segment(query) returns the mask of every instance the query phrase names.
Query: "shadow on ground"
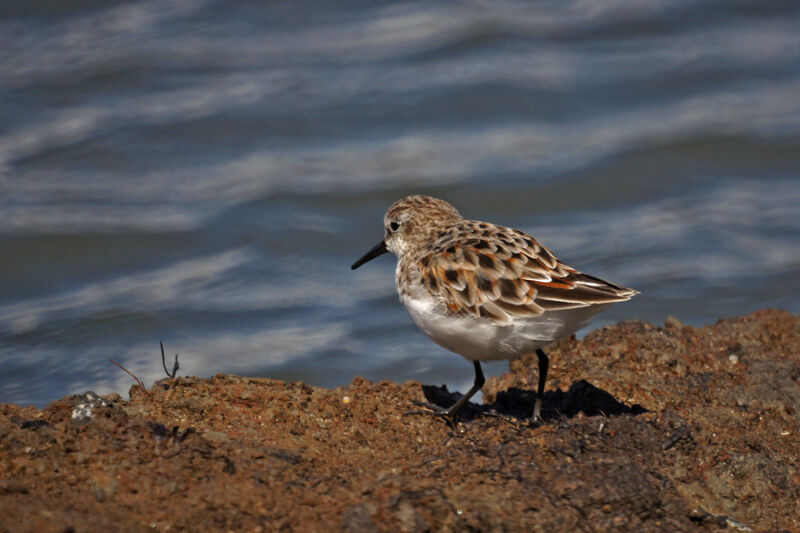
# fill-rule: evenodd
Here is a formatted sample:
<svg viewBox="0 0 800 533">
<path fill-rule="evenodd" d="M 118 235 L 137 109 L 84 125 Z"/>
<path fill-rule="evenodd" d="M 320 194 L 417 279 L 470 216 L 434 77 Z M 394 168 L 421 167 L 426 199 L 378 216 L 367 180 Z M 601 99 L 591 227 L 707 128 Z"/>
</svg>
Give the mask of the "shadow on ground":
<svg viewBox="0 0 800 533">
<path fill-rule="evenodd" d="M 588 416 L 600 415 L 613 416 L 628 414 L 636 415 L 649 412 L 639 404 L 627 405 L 619 401 L 611 394 L 582 379 L 573 383 L 566 392 L 560 390 L 544 392 L 542 416 L 545 421 L 563 418 L 571 418 L 581 413 Z M 468 402 L 461 412 L 461 419 L 468 421 L 489 413 L 494 413 L 526 420 L 531 416 L 535 398 L 535 391 L 512 387 L 507 390 L 498 392 L 494 403 L 481 405 Z M 438 386 L 423 385 L 423 394 L 428 402 L 446 408 L 452 405 L 463 396 L 457 392 L 448 392 L 446 385 Z"/>
</svg>

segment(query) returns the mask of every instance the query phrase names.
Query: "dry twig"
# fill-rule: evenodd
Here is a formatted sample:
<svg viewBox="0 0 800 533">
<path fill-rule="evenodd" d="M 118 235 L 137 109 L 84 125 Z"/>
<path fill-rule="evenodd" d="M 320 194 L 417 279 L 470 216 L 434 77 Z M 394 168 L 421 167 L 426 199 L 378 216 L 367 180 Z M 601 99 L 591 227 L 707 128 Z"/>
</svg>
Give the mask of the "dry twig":
<svg viewBox="0 0 800 533">
<path fill-rule="evenodd" d="M 146 391 L 146 389 L 143 383 L 139 378 L 124 367 L 120 364 L 113 360 L 114 359 L 109 358 L 109 361 L 121 369 L 133 378 L 135 379 L 138 385 L 142 390 L 142 391 Z"/>
<path fill-rule="evenodd" d="M 173 368 L 171 373 L 167 369 L 165 361 L 165 352 L 163 342 L 160 341 L 161 352 L 162 358 L 162 365 L 166 374 L 170 378 L 174 379 L 179 368 L 178 355 L 176 352 L 175 357 Z"/>
</svg>

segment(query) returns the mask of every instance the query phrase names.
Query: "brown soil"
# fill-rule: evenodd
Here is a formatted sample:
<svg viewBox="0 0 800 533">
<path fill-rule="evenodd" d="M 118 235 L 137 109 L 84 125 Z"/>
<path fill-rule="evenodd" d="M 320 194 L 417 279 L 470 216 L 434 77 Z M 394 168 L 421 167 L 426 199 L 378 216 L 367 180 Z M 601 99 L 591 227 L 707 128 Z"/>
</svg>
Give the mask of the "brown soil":
<svg viewBox="0 0 800 533">
<path fill-rule="evenodd" d="M 800 318 L 785 312 L 768 310 L 696 330 L 670 318 L 664 328 L 633 321 L 590 333 L 584 341 L 567 340 L 549 350 L 552 366 L 544 405 L 545 425 L 531 428 L 522 418 L 530 413 L 536 377 L 535 359 L 513 362 L 510 374 L 489 381 L 483 391 L 488 405 L 471 405 L 456 426 L 429 416 L 403 416 L 413 400 L 426 398 L 445 405 L 459 397 L 439 387 L 421 387 L 419 383 L 372 383 L 358 377 L 346 387 L 328 391 L 298 383 L 220 375 L 211 379 L 183 378 L 160 381 L 149 392 L 133 387 L 129 401 L 112 394 L 108 407 L 82 395 L 57 400 L 43 409 L 0 404 L 0 531 L 395 531 L 577 531 L 800 530 Z M 85 413 L 94 404 L 90 418 L 73 419 L 73 414 Z"/>
</svg>

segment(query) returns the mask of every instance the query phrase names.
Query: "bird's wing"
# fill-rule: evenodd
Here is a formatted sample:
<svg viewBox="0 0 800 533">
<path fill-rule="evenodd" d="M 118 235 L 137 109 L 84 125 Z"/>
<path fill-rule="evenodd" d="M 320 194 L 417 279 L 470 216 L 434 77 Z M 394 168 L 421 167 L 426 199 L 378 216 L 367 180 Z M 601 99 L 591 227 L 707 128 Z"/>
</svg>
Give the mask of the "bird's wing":
<svg viewBox="0 0 800 533">
<path fill-rule="evenodd" d="M 498 324 L 510 324 L 515 317 L 532 317 L 548 311 L 584 307 L 627 300 L 638 292 L 612 284 L 596 277 L 581 273 L 559 261 L 552 252 L 523 231 L 466 220 L 463 228 L 444 233 L 429 253 L 421 257 L 418 264 L 423 282 L 432 293 L 442 298 L 450 312 L 456 315 L 470 315 L 487 318 Z"/>
</svg>

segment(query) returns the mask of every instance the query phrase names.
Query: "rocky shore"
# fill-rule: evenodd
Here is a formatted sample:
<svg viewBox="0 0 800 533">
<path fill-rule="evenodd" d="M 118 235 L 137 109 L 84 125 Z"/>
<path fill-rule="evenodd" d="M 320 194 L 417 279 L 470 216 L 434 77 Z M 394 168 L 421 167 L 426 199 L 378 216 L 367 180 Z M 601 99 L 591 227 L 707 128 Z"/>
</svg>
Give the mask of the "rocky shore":
<svg viewBox="0 0 800 533">
<path fill-rule="evenodd" d="M 485 405 L 472 404 L 454 426 L 430 416 L 403 416 L 415 399 L 448 405 L 459 396 L 439 386 L 356 380 L 346 387 L 329 390 L 296 383 L 222 375 L 207 379 L 181 377 L 162 380 L 147 390 L 132 386 L 129 399 L 80 395 L 54 401 L 44 409 L 0 404 L 0 532 L 186 531 L 716 531 L 800 531 L 800 318 L 783 311 L 767 310 L 697 329 L 670 318 L 663 327 L 629 321 L 560 343 L 548 352 L 552 363 L 544 405 L 545 425 L 532 428 L 524 418 L 530 414 L 536 380 L 536 360 L 517 360 L 503 377 L 491 379 L 484 388 Z"/>
</svg>

